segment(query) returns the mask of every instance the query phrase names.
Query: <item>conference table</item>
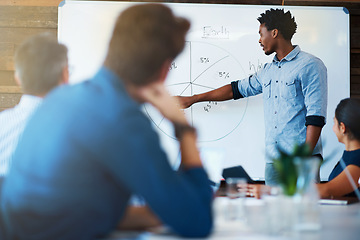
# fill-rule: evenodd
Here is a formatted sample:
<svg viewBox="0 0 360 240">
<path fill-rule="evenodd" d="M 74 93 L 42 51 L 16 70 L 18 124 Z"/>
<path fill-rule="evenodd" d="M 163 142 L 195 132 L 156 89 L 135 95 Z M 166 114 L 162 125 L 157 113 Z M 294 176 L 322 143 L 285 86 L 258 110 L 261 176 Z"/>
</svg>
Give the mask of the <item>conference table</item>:
<svg viewBox="0 0 360 240">
<path fill-rule="evenodd" d="M 228 198 L 224 197 L 216 197 L 214 201 L 214 228 L 212 234 L 206 238 L 195 238 L 198 239 L 221 240 L 236 240 L 240 239 L 249 240 L 281 240 L 285 239 L 304 240 L 318 240 L 322 239 L 331 240 L 360 240 L 360 203 L 356 203 L 345 205 L 333 204 L 335 205 L 322 204 L 318 204 L 319 229 L 294 229 L 290 226 L 286 226 L 287 221 L 286 216 L 280 215 L 270 218 L 266 208 L 269 208 L 264 199 L 258 199 L 250 198 L 242 199 L 242 209 L 245 210 L 245 215 L 233 218 L 229 214 L 229 207 L 232 204 Z M 174 234 L 164 228 L 153 232 L 123 232 L 117 231 L 110 235 L 106 240 L 166 240 L 179 240 L 184 238 Z M 280 203 L 279 207 L 283 212 L 291 214 L 293 211 L 287 208 L 286 204 Z M 280 221 L 283 225 L 279 227 Z"/>
</svg>

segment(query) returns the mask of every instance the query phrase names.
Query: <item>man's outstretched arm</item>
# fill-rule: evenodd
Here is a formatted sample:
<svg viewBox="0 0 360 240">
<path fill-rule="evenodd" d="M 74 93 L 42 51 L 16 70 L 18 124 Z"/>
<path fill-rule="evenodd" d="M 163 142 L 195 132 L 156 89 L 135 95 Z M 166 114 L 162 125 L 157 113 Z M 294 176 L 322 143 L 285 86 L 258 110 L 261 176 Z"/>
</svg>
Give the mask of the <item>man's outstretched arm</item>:
<svg viewBox="0 0 360 240">
<path fill-rule="evenodd" d="M 184 97 L 186 96 L 177 96 L 178 100 L 180 103 L 181 108 L 187 108 L 194 104 L 195 103 L 207 101 L 225 101 L 233 99 L 233 93 L 231 84 L 229 84 L 214 90 L 200 94 L 196 94 L 192 96 Z"/>
</svg>

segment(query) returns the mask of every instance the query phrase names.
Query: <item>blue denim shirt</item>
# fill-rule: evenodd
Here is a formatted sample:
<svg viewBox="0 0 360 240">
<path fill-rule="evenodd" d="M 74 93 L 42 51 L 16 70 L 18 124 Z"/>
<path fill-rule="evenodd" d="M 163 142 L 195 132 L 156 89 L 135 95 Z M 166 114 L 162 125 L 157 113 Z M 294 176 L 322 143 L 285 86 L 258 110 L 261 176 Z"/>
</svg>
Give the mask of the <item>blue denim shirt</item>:
<svg viewBox="0 0 360 240">
<path fill-rule="evenodd" d="M 0 238 L 1 236 L 1 216 L 5 223 L 8 237 L 0 239 L 95 239 L 103 238 L 113 231 L 124 214 L 132 195 L 138 195 L 144 198 L 147 204 L 163 223 L 181 236 L 190 237 L 202 237 L 209 234 L 212 227 L 212 211 L 211 207 L 213 196 L 207 175 L 203 168 L 191 168 L 174 171 L 160 145 L 159 138 L 146 115 L 141 111 L 141 106 L 128 95 L 125 87 L 117 75 L 104 66 L 92 79 L 78 84 L 59 87 L 50 93 L 28 123 L 14 156 L 13 164 L 2 186 L 0 214 Z"/>
<path fill-rule="evenodd" d="M 284 58 L 280 62 L 275 55 L 272 62 L 264 65 L 263 69 L 245 79 L 232 82 L 233 91 L 235 99 L 252 96 L 263 93 L 264 114 L 265 126 L 265 149 L 267 157 L 266 162 L 272 162 L 272 158 L 278 156 L 278 147 L 287 152 L 291 152 L 295 143 L 304 143 L 306 138 L 306 125 L 313 125 L 322 127 L 325 123 L 327 107 L 327 69 L 320 59 L 312 55 L 302 51 L 299 46 L 295 46 L 295 48 Z M 314 150 L 314 154 L 321 153 L 321 147 L 319 141 Z"/>
</svg>

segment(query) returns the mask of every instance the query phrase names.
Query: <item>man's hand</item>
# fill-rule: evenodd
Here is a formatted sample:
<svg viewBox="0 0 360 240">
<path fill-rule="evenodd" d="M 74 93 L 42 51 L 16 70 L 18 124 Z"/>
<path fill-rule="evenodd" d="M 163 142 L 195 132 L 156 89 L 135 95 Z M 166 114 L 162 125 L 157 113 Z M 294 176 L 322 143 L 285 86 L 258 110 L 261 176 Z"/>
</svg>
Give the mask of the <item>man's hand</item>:
<svg viewBox="0 0 360 240">
<path fill-rule="evenodd" d="M 196 102 L 195 97 L 195 95 L 191 96 L 178 96 L 176 97 L 178 102 L 180 103 L 180 107 L 183 109 L 185 109 L 189 107 L 195 103 Z"/>
<path fill-rule="evenodd" d="M 322 127 L 321 127 L 310 125 L 307 126 L 306 135 L 306 142 L 310 147 L 312 153 L 320 137 L 322 129 Z"/>
<path fill-rule="evenodd" d="M 176 97 L 172 97 L 165 88 L 165 86 L 161 83 L 154 83 L 142 88 L 140 91 L 140 93 L 143 99 L 151 104 L 160 111 L 163 116 L 172 122 L 183 123 L 188 123 L 183 112 L 180 108 L 180 105 Z"/>
<path fill-rule="evenodd" d="M 271 187 L 266 185 L 258 184 L 248 184 L 247 187 L 247 196 L 252 197 L 256 197 L 254 198 L 260 199 L 265 193 L 265 195 L 269 195 L 271 192 Z"/>
</svg>

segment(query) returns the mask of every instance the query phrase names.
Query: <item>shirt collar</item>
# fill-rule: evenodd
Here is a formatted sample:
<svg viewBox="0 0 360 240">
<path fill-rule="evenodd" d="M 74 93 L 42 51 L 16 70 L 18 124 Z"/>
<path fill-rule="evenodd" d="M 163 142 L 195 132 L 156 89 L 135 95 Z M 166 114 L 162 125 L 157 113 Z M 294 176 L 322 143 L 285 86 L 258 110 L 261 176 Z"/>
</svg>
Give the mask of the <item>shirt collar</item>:
<svg viewBox="0 0 360 240">
<path fill-rule="evenodd" d="M 294 45 L 294 49 L 284 57 L 281 61 L 290 61 L 294 59 L 299 53 L 301 50 L 299 46 L 298 45 Z M 277 55 L 275 55 L 273 59 L 273 62 L 279 62 L 278 57 L 277 59 Z"/>
<path fill-rule="evenodd" d="M 38 105 L 42 102 L 43 98 L 36 96 L 24 94 L 21 98 L 18 105 L 21 106 L 27 107 L 30 106 Z"/>
<path fill-rule="evenodd" d="M 105 66 L 102 66 L 92 80 L 102 85 L 107 83 L 111 85 L 114 90 L 118 91 L 127 96 L 127 98 L 131 99 L 135 104 L 140 106 L 141 104 L 139 103 L 130 96 L 126 88 L 125 87 L 124 83 L 118 75 L 110 69 Z"/>
<path fill-rule="evenodd" d="M 125 90 L 125 87 L 123 83 L 119 77 L 111 70 L 108 68 L 104 66 L 102 66 L 99 70 L 98 72 L 92 80 L 98 82 L 102 82 L 104 78 L 105 79 L 111 83 L 114 87 L 119 88 L 123 90 Z"/>
</svg>

